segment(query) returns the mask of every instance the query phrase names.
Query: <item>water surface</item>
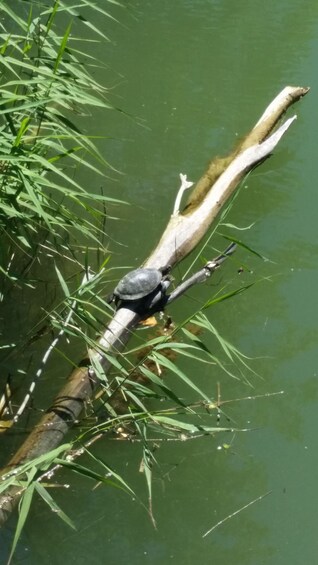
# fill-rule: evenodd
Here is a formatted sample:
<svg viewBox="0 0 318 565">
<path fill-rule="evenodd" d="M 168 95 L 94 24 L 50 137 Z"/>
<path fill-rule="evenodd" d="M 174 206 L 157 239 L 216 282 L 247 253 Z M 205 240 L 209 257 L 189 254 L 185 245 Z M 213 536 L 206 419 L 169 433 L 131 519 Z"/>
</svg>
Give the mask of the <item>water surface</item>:
<svg viewBox="0 0 318 565">
<path fill-rule="evenodd" d="M 125 9 L 112 8 L 120 23 L 105 22 L 105 31 L 113 41 L 96 47 L 95 54 L 109 66 L 101 80 L 113 87 L 110 100 L 126 113 L 98 112 L 87 121 L 91 132 L 110 136 L 99 145 L 108 160 L 124 173 L 103 182 L 109 194 L 131 202 L 131 206 L 119 209 L 120 220 L 111 225 L 111 236 L 123 245 L 112 244 L 115 266 L 140 264 L 156 243 L 172 210 L 181 171 L 193 181 L 199 177 L 212 155 L 225 153 L 257 120 L 267 105 L 286 84 L 311 86 L 311 93 L 294 108 L 299 117 L 279 145 L 274 156 L 248 177 L 226 220 L 239 227 L 253 225 L 247 232 L 232 231 L 269 260 L 265 263 L 241 248 L 236 258 L 254 272 L 240 275 L 228 264 L 211 286 L 193 290 L 172 312 L 177 322 L 228 281 L 238 285 L 261 279 L 249 292 L 217 306 L 209 315 L 222 335 L 250 357 L 257 375 L 250 377 L 250 386 L 208 369 L 197 376 L 215 397 L 217 380 L 221 382 L 222 398 L 231 399 L 284 391 L 283 395 L 233 402 L 224 409 L 239 427 L 252 428 L 251 432 L 182 443 L 165 443 L 158 451 L 153 494 L 157 531 L 152 525 L 144 508 L 121 492 L 101 487 L 92 491 L 86 480 L 73 477 L 70 489 L 55 494 L 79 530 L 73 534 L 41 502 L 35 503 L 15 562 L 59 564 L 63 561 L 80 564 L 179 564 L 208 563 L 248 565 L 294 565 L 317 562 L 318 545 L 315 527 L 317 517 L 316 474 L 318 459 L 316 445 L 317 413 L 317 328 L 318 306 L 315 297 L 318 279 L 317 218 L 317 90 L 318 6 L 298 0 L 240 2 L 203 0 L 191 1 L 131 1 Z M 138 471 L 141 455 L 140 445 L 121 442 L 99 444 L 95 451 L 123 474 L 146 505 L 148 501 L 144 478 Z M 202 539 L 203 532 L 267 492 L 272 493 L 234 516 Z M 217 234 L 207 250 L 223 244 Z M 218 449 L 225 441 L 231 448 Z M 220 425 L 227 425 L 226 417 L 222 416 Z"/>
</svg>

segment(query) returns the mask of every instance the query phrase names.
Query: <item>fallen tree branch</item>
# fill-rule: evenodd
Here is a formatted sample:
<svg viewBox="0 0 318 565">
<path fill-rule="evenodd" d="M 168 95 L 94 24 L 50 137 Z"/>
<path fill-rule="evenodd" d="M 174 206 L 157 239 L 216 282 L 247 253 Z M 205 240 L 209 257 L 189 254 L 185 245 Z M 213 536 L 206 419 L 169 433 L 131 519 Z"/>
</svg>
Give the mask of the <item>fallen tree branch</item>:
<svg viewBox="0 0 318 565">
<path fill-rule="evenodd" d="M 166 304 L 168 305 L 177 299 L 190 289 L 194 285 L 203 283 L 217 270 L 226 259 L 228 257 L 233 254 L 237 246 L 232 242 L 225 251 L 220 255 L 211 261 L 208 261 L 202 269 L 187 279 L 182 283 L 167 297 Z"/>
<path fill-rule="evenodd" d="M 222 207 L 232 194 L 246 173 L 270 156 L 281 138 L 297 116 L 292 117 L 271 134 L 277 123 L 289 106 L 306 94 L 309 89 L 300 87 L 286 87 L 270 104 L 252 130 L 229 156 L 211 162 L 207 171 L 196 185 L 183 213 L 179 213 L 179 202 L 158 245 L 143 266 L 159 268 L 173 266 L 191 252 L 205 234 Z M 88 352 L 92 362 L 90 366 L 84 365 L 74 370 L 66 384 L 50 408 L 33 430 L 3 471 L 3 476 L 23 463 L 50 451 L 60 444 L 72 424 L 77 420 L 84 404 L 92 395 L 99 381 L 92 368 L 95 361 L 103 366 L 106 373 L 110 366 L 109 356 L 104 356 L 105 352 L 115 354 L 123 350 L 134 328 L 142 317 L 128 308 L 119 308 L 99 341 L 97 348 Z M 21 486 L 15 485 L 9 488 L 5 494 L 0 497 L 0 524 L 3 524 L 17 502 L 21 493 Z"/>
</svg>

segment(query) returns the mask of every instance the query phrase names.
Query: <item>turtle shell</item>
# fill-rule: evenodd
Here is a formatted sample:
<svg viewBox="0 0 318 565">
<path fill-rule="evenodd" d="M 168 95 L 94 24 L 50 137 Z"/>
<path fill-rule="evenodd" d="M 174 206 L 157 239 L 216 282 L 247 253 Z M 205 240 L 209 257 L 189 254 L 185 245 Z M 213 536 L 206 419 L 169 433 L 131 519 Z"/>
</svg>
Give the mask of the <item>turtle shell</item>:
<svg viewBox="0 0 318 565">
<path fill-rule="evenodd" d="M 114 291 L 115 296 L 122 300 L 137 300 L 145 297 L 155 290 L 160 284 L 162 280 L 162 272 L 154 268 L 140 268 L 128 273 L 120 280 Z"/>
</svg>

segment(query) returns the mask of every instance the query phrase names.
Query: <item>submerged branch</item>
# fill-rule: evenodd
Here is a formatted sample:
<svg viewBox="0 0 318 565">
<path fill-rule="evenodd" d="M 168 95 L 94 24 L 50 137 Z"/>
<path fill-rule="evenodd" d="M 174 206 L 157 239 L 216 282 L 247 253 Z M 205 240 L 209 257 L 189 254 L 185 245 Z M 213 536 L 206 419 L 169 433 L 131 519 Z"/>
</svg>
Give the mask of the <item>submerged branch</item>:
<svg viewBox="0 0 318 565">
<path fill-rule="evenodd" d="M 143 266 L 160 268 L 175 265 L 191 252 L 205 234 L 222 207 L 232 194 L 246 173 L 270 156 L 281 138 L 293 122 L 295 116 L 287 121 L 269 136 L 279 120 L 290 105 L 298 100 L 308 92 L 309 88 L 293 87 L 286 87 L 271 103 L 255 126 L 236 149 L 226 158 L 212 161 L 207 171 L 195 186 L 187 206 L 183 213 L 178 213 L 179 201 L 158 245 Z M 23 463 L 50 451 L 60 444 L 70 427 L 78 418 L 83 407 L 92 395 L 99 381 L 92 367 L 101 364 L 106 374 L 110 367 L 109 354 L 116 355 L 123 350 L 133 330 L 141 319 L 140 315 L 127 308 L 119 308 L 99 341 L 97 348 L 89 351 L 89 355 L 82 365 L 73 371 L 65 386 L 55 400 L 52 406 L 35 427 L 27 439 L 3 470 L 4 475 Z M 18 486 L 11 486 L 0 498 L 0 525 L 4 522 L 18 501 L 23 489 Z M 177 298 L 193 284 L 204 279 L 209 269 L 206 264 L 203 270 L 178 287 L 168 298 L 168 303 Z"/>
</svg>

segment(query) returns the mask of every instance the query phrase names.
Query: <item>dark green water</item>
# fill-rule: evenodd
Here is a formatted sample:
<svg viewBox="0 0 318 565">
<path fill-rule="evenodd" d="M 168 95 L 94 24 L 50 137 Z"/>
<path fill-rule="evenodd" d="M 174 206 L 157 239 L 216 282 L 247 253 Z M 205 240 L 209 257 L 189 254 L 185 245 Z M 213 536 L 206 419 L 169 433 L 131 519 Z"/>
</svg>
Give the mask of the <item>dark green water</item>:
<svg viewBox="0 0 318 565">
<path fill-rule="evenodd" d="M 112 236 L 124 245 L 115 247 L 114 265 L 139 265 L 153 248 L 171 212 L 181 171 L 194 181 L 214 154 L 222 154 L 256 122 L 267 105 L 286 84 L 311 86 L 311 93 L 294 108 L 299 117 L 270 159 L 247 179 L 226 220 L 242 228 L 254 224 L 248 231 L 233 233 L 270 260 L 264 263 L 240 249 L 236 257 L 254 271 L 253 277 L 245 270 L 240 279 L 229 265 L 213 284 L 224 285 L 228 279 L 239 284 L 267 278 L 246 293 L 213 309 L 209 316 L 221 334 L 254 360 L 251 364 L 259 376 L 250 377 L 252 387 L 208 371 L 197 377 L 206 383 L 211 382 L 211 396 L 215 396 L 216 382 L 220 379 L 223 400 L 283 391 L 283 395 L 231 403 L 224 409 L 239 426 L 254 430 L 250 432 L 177 444 L 167 443 L 158 450 L 153 494 L 157 531 L 152 525 L 144 508 L 121 492 L 101 487 L 92 491 L 88 482 L 74 476 L 68 492 L 56 491 L 56 497 L 79 530 L 73 533 L 39 501 L 33 508 L 15 562 L 33 564 L 51 563 L 138 565 L 142 563 L 188 565 L 199 562 L 223 565 L 294 565 L 318 562 L 316 471 L 318 462 L 316 442 L 318 390 L 317 331 L 318 305 L 315 297 L 318 278 L 317 210 L 317 95 L 318 5 L 297 0 L 238 2 L 233 0 L 131 1 L 127 9 L 113 9 L 121 24 L 105 22 L 105 31 L 114 43 L 96 47 L 96 55 L 109 65 L 102 80 L 113 87 L 111 101 L 135 118 L 112 112 L 99 112 L 89 120 L 91 133 L 102 133 L 111 137 L 99 146 L 108 160 L 125 174 L 113 182 L 105 180 L 104 185 L 111 195 L 127 200 L 133 205 L 118 210 L 121 219 L 110 227 Z M 138 471 L 141 454 L 140 445 L 115 442 L 98 446 L 95 451 L 120 471 L 146 504 L 147 498 L 144 478 Z M 209 287 L 192 292 L 173 312 L 177 321 L 210 295 Z M 201 537 L 209 528 L 271 490 L 271 494 L 226 521 L 205 538 Z M 230 449 L 217 449 L 224 442 L 231 444 Z"/>
</svg>

